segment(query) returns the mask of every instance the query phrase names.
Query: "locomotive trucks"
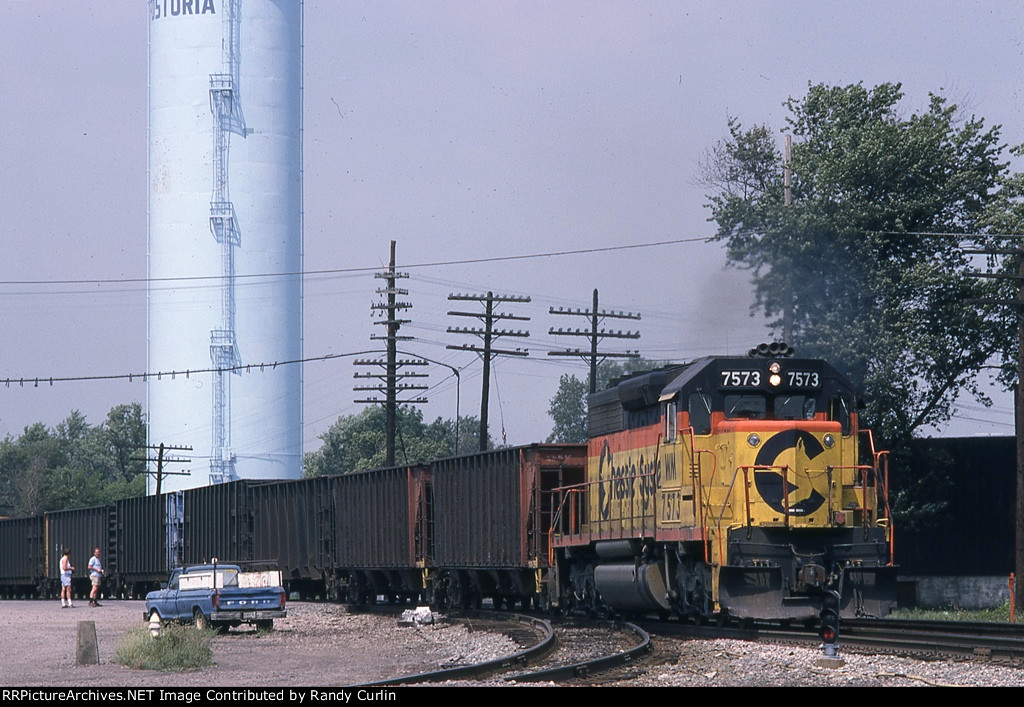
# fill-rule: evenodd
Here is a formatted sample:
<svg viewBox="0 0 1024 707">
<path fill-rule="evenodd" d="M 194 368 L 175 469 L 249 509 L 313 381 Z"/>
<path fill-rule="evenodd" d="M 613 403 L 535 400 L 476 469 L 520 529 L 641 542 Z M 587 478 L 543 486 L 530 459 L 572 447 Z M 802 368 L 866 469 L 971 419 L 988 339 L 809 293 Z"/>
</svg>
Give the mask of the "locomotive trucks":
<svg viewBox="0 0 1024 707">
<path fill-rule="evenodd" d="M 236 627 L 244 623 L 255 625 L 257 629 L 271 629 L 275 618 L 286 618 L 286 595 L 281 583 L 280 571 L 243 572 L 239 565 L 214 563 L 173 569 L 165 588 L 147 594 L 144 618 L 153 622 L 154 616 L 161 621 L 193 622 L 199 629 Z"/>
</svg>

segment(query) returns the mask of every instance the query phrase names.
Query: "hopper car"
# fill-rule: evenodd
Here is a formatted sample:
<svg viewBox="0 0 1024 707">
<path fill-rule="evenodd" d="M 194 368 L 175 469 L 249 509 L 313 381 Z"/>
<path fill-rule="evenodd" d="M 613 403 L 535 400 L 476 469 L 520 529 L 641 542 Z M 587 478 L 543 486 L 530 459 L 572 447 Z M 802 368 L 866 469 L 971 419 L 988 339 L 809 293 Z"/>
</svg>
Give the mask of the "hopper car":
<svg viewBox="0 0 1024 707">
<path fill-rule="evenodd" d="M 728 615 L 744 619 L 814 620 L 826 596 L 839 596 L 842 616 L 882 616 L 896 605 L 896 569 L 892 561 L 893 530 L 888 503 L 888 456 L 859 425 L 857 393 L 837 370 L 823 360 L 794 357 L 786 345 L 762 345 L 744 357 L 713 356 L 624 378 L 590 398 L 588 444 L 527 444 L 409 465 L 293 481 L 239 481 L 28 518 L 0 519 L 0 596 L 57 596 L 59 584 L 56 562 L 65 546 L 83 566 L 93 547 L 100 547 L 107 569 L 103 590 L 109 595 L 138 598 L 159 585 L 173 566 L 213 561 L 276 562 L 288 593 L 364 604 L 377 601 L 430 603 L 441 608 L 520 605 L 572 614 L 652 613 L 697 618 Z M 75 591 L 87 590 L 84 570 Z"/>
</svg>

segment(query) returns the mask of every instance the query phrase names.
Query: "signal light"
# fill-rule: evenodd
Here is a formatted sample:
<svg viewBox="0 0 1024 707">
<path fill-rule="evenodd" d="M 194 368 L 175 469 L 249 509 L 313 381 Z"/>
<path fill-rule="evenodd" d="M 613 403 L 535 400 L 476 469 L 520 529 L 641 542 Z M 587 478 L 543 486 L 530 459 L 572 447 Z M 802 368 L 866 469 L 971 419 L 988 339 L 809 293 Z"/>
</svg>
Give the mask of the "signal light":
<svg viewBox="0 0 1024 707">
<path fill-rule="evenodd" d="M 819 635 L 823 642 L 827 644 L 836 644 L 839 638 L 840 618 L 840 596 L 838 592 L 834 590 L 828 590 L 822 594 L 822 607 L 820 613 L 820 622 Z"/>
</svg>

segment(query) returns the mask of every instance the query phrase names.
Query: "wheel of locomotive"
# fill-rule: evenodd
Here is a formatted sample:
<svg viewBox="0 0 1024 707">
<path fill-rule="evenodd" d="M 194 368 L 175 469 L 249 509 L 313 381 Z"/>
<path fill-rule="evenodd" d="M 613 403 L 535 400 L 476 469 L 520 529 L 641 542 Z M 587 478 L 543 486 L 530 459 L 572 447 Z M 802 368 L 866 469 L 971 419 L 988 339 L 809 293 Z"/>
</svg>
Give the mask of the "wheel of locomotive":
<svg viewBox="0 0 1024 707">
<path fill-rule="evenodd" d="M 586 612 L 590 618 L 606 618 L 607 612 L 601 601 L 600 597 L 592 578 L 587 578 L 585 594 L 584 600 Z"/>
<path fill-rule="evenodd" d="M 209 620 L 201 610 L 197 607 L 194 611 L 194 622 L 197 629 L 201 631 L 211 628 L 211 625 Z"/>
</svg>

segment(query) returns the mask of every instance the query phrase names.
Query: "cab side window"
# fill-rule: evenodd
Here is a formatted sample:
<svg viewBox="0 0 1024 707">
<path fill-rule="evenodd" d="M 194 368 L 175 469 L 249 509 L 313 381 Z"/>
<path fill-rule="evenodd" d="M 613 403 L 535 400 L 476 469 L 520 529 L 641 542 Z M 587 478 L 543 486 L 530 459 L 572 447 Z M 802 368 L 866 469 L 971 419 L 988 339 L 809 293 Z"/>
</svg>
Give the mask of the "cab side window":
<svg viewBox="0 0 1024 707">
<path fill-rule="evenodd" d="M 829 401 L 829 419 L 835 421 L 839 421 L 841 425 L 842 433 L 845 436 L 849 435 L 852 427 L 850 402 L 845 397 L 840 395 L 833 398 Z"/>
<path fill-rule="evenodd" d="M 691 393 L 688 402 L 688 409 L 690 424 L 694 431 L 694 434 L 701 435 L 711 434 L 711 399 L 709 395 L 702 393 Z"/>
<path fill-rule="evenodd" d="M 667 443 L 675 440 L 677 431 L 677 405 L 676 401 L 666 402 L 663 408 L 664 422 L 664 432 L 663 441 Z"/>
</svg>

